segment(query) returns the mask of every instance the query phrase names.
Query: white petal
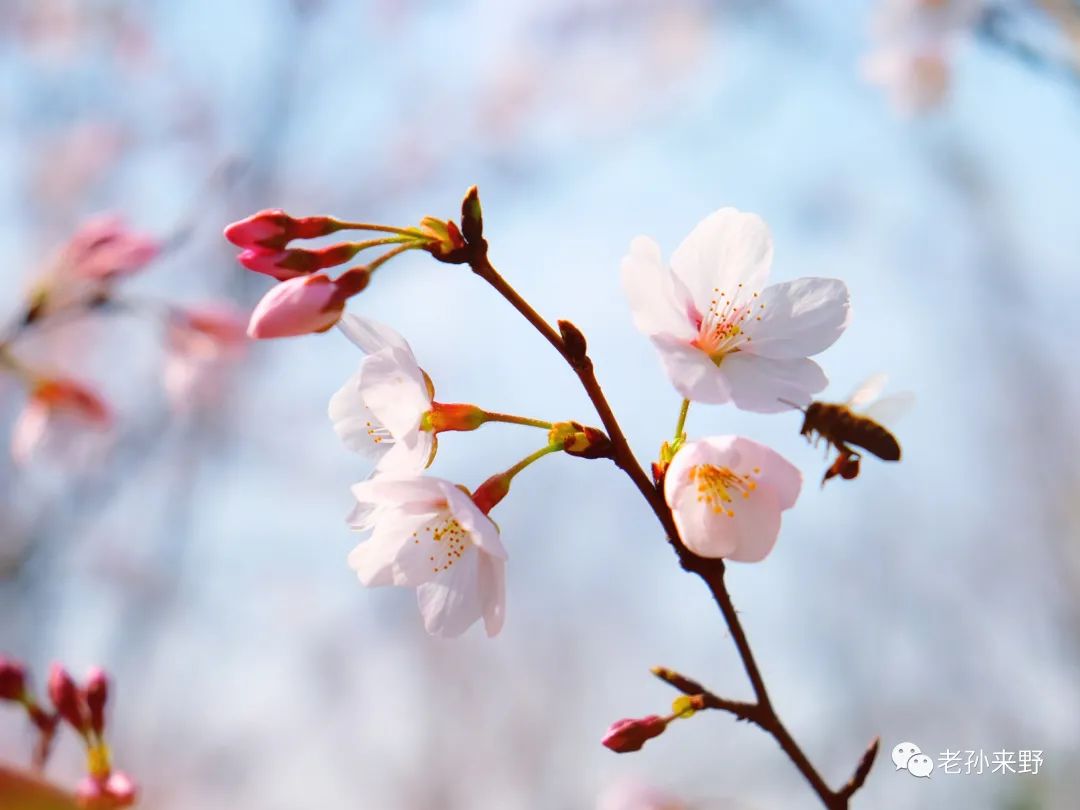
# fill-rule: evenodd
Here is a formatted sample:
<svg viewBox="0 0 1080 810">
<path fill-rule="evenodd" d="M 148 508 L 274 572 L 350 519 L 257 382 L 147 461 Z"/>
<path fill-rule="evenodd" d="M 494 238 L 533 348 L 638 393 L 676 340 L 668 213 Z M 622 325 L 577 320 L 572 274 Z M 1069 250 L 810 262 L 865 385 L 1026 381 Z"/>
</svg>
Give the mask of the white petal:
<svg viewBox="0 0 1080 810">
<path fill-rule="evenodd" d="M 665 335 L 655 335 L 650 338 L 660 353 L 665 370 L 672 384 L 683 397 L 695 401 L 716 404 L 720 404 L 730 401 L 731 397 L 730 387 L 720 370 L 706 353 L 685 341 Z"/>
<path fill-rule="evenodd" d="M 502 629 L 505 619 L 505 561 L 488 554 L 480 554 L 478 563 L 479 567 L 479 588 L 486 634 L 490 637 L 496 636 Z"/>
<path fill-rule="evenodd" d="M 405 351 L 412 355 L 412 351 L 409 345 L 401 335 L 389 327 L 376 321 L 348 313 L 341 318 L 338 324 L 339 329 L 356 345 L 367 354 L 372 354 L 385 348 L 390 347 Z"/>
<path fill-rule="evenodd" d="M 446 500 L 438 478 L 410 475 L 405 476 L 387 475 L 369 479 L 353 485 L 350 490 L 360 504 L 370 504 L 381 507 L 390 507 L 404 511 L 414 511 L 432 513 L 446 509 Z"/>
<path fill-rule="evenodd" d="M 772 241 L 767 225 L 759 216 L 741 212 L 733 208 L 724 208 L 709 215 L 693 229 L 672 256 L 671 266 L 676 276 L 685 284 L 700 312 L 705 313 L 715 296 L 715 290 L 725 291 L 731 297 L 741 290 L 746 296 L 764 288 L 772 261 Z"/>
<path fill-rule="evenodd" d="M 800 406 L 808 405 L 813 394 L 823 390 L 827 384 L 827 378 L 815 362 L 807 358 L 779 360 L 750 354 L 741 351 L 726 356 L 719 369 L 725 377 L 730 388 L 733 401 L 739 409 L 763 413 L 775 413 L 787 410 L 791 407 L 780 400 L 786 400 Z"/>
<path fill-rule="evenodd" d="M 396 438 L 416 429 L 425 413 L 431 409 L 431 400 L 421 371 L 410 354 L 394 349 L 385 349 L 364 359 L 360 393 L 366 405 Z"/>
<path fill-rule="evenodd" d="M 392 445 L 392 439 L 375 416 L 365 404 L 359 390 L 362 373 L 356 373 L 331 398 L 327 409 L 335 431 L 347 448 L 370 458 L 378 459 L 386 453 Z"/>
<path fill-rule="evenodd" d="M 631 242 L 630 251 L 623 259 L 621 265 L 621 275 L 624 290 L 630 305 L 636 327 L 646 335 L 667 334 L 691 340 L 695 337 L 697 332 L 689 315 L 691 304 L 688 293 L 684 286 L 663 263 L 659 247 L 654 241 L 646 237 L 638 236 Z"/>
<path fill-rule="evenodd" d="M 428 465 L 435 437 L 430 431 L 415 430 L 397 440 L 393 441 L 374 469 L 377 474 L 400 475 L 420 475 Z"/>
<path fill-rule="evenodd" d="M 414 552 L 410 557 L 414 531 L 418 531 L 429 521 L 423 516 L 405 516 L 383 512 L 377 515 L 377 524 L 370 539 L 357 545 L 348 555 L 348 563 L 363 584 L 370 587 L 397 585 L 417 585 L 432 578 L 433 574 L 428 566 L 419 565 Z"/>
<path fill-rule="evenodd" d="M 486 554 L 505 560 L 508 556 L 500 538 L 498 528 L 475 504 L 469 496 L 448 482 L 441 482 L 451 512 L 462 527 L 469 532 L 473 543 Z"/>
<path fill-rule="evenodd" d="M 479 578 L 479 552 L 473 552 L 433 580 L 417 587 L 417 600 L 426 631 L 430 634 L 441 637 L 455 637 L 460 635 L 483 615 Z"/>
<path fill-rule="evenodd" d="M 739 347 L 742 351 L 778 359 L 788 359 L 812 356 L 831 346 L 842 333 L 850 321 L 850 299 L 846 285 L 840 280 L 820 278 L 803 278 L 770 286 L 761 293 L 755 317 L 747 321 L 745 332 L 753 339 Z"/>
</svg>

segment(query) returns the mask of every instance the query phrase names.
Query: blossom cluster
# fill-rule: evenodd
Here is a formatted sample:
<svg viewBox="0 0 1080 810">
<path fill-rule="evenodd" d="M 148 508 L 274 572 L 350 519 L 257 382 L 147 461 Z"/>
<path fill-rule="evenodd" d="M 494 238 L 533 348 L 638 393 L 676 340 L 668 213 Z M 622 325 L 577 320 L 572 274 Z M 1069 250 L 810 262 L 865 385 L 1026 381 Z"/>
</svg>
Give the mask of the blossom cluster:
<svg viewBox="0 0 1080 810">
<path fill-rule="evenodd" d="M 117 216 L 98 216 L 85 221 L 50 261 L 30 289 L 20 316 L 0 337 L 0 369 L 18 381 L 26 393 L 26 403 L 13 427 L 10 452 L 17 463 L 25 464 L 41 451 L 57 451 L 65 458 L 76 458 L 81 450 L 98 449 L 107 441 L 114 418 L 113 407 L 90 383 L 44 368 L 48 366 L 21 345 L 35 334 L 74 320 L 106 313 L 128 313 L 148 315 L 162 323 L 165 353 L 162 365 L 162 386 L 172 408 L 180 413 L 213 401 L 227 369 L 242 356 L 246 338 L 241 314 L 222 301 L 188 307 L 122 295 L 121 284 L 142 271 L 166 249 L 162 240 L 133 230 Z"/>
<path fill-rule="evenodd" d="M 504 625 L 506 547 L 489 512 L 507 493 L 514 475 L 551 451 L 595 457 L 608 453 L 607 435 L 574 422 L 552 422 L 491 412 L 474 405 L 438 403 L 432 381 L 405 338 L 386 325 L 345 311 L 345 302 L 365 286 L 373 268 L 406 249 L 420 248 L 449 263 L 465 263 L 483 240 L 475 189 L 466 198 L 461 226 L 428 218 L 415 230 L 346 222 L 327 217 L 294 218 L 280 211 L 265 211 L 227 227 L 226 237 L 244 249 L 238 261 L 279 281 L 254 311 L 248 333 L 257 338 L 320 332 L 335 326 L 364 354 L 358 369 L 329 401 L 329 417 L 344 446 L 373 460 L 372 475 L 352 488 L 356 504 L 348 523 L 369 537 L 351 552 L 348 562 L 364 585 L 414 588 L 426 630 L 434 635 L 457 636 L 480 619 L 491 636 Z M 622 263 L 622 280 L 636 326 L 654 343 L 672 385 L 684 400 L 679 428 L 654 465 L 654 474 L 684 546 L 698 556 L 756 563 L 766 557 L 775 545 L 783 512 L 794 505 L 803 482 L 800 472 L 777 452 L 745 436 L 723 435 L 689 439 L 683 429 L 689 403 L 730 404 L 748 411 L 775 413 L 808 405 L 828 380 L 812 357 L 828 348 L 844 331 L 851 315 L 847 287 L 837 279 L 805 278 L 768 285 L 774 247 L 762 218 L 726 207 L 704 218 L 665 262 L 656 241 L 638 236 Z M 507 422 L 547 430 L 547 444 L 504 472 L 492 476 L 475 490 L 424 473 L 436 455 L 440 431 L 471 431 L 489 422 Z M 313 250 L 288 247 L 292 240 L 327 235 L 343 229 L 377 230 L 392 235 L 365 242 L 344 242 Z M 378 260 L 343 272 L 335 281 L 321 272 L 376 244 L 396 245 Z M 362 274 L 363 286 L 348 279 Z"/>
<path fill-rule="evenodd" d="M 881 0 L 877 8 L 872 27 L 874 49 L 864 62 L 863 71 L 867 80 L 885 88 L 895 109 L 906 114 L 920 113 L 939 106 L 948 94 L 952 56 L 958 45 L 973 28 L 983 10 L 982 0 Z"/>
<path fill-rule="evenodd" d="M 110 690 L 108 675 L 99 668 L 92 668 L 81 687 L 59 663 L 52 666 L 48 679 L 47 692 L 52 708 L 48 709 L 35 698 L 28 682 L 26 668 L 21 662 L 0 655 L 0 701 L 16 703 L 23 708 L 38 733 L 38 740 L 34 756 L 36 769 L 43 768 L 49 756 L 55 736 L 61 725 L 66 725 L 80 737 L 86 752 L 86 775 L 79 783 L 75 793 L 76 804 L 86 810 L 115 810 L 135 804 L 137 792 L 136 784 L 126 773 L 112 768 L 110 751 L 105 738 L 106 721 L 105 710 Z"/>
</svg>

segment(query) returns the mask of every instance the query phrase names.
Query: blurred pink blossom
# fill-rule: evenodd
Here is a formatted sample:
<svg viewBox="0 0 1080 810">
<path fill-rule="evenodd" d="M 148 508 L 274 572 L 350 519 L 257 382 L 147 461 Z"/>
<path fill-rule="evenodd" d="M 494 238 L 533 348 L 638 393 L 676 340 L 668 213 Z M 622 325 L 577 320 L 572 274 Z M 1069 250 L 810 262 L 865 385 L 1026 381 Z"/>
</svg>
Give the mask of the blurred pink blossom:
<svg viewBox="0 0 1080 810">
<path fill-rule="evenodd" d="M 245 331 L 246 316 L 237 309 L 221 301 L 196 307 L 175 310 L 171 313 L 167 327 L 163 382 L 167 397 L 174 410 L 182 412 L 212 404 L 220 399 L 229 370 L 244 356 L 247 339 Z"/>
<path fill-rule="evenodd" d="M 863 61 L 862 74 L 867 81 L 884 88 L 894 109 L 905 115 L 914 115 L 928 111 L 940 105 L 948 94 L 951 71 L 951 53 L 962 39 L 971 32 L 983 8 L 983 0 L 882 0 L 876 8 L 871 27 L 874 44 L 872 51 Z"/>
<path fill-rule="evenodd" d="M 62 251 L 60 259 L 60 275 L 104 281 L 132 274 L 142 269 L 159 254 L 162 245 L 156 238 L 130 230 L 121 217 L 113 215 L 98 215 L 83 222 Z"/>
<path fill-rule="evenodd" d="M 35 384 L 28 401 L 13 427 L 11 453 L 17 464 L 25 464 L 44 446 L 64 451 L 73 450 L 79 436 L 88 432 L 100 434 L 107 432 L 112 423 L 112 413 L 106 402 L 90 388 L 74 380 L 62 378 L 45 378 Z"/>
<path fill-rule="evenodd" d="M 920 49 L 897 47 L 877 50 L 864 60 L 862 70 L 864 78 L 869 82 L 884 88 L 894 109 L 904 115 L 914 115 L 934 109 L 944 101 L 949 89 L 951 68 L 946 53 L 938 48 L 925 46 Z"/>
</svg>

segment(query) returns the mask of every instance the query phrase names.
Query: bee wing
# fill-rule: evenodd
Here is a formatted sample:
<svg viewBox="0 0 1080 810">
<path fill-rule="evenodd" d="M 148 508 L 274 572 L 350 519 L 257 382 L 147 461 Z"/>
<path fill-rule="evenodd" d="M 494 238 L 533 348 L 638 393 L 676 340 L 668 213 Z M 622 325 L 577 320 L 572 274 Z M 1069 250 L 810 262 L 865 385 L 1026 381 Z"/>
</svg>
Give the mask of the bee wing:
<svg viewBox="0 0 1080 810">
<path fill-rule="evenodd" d="M 884 426 L 892 425 L 911 410 L 915 402 L 915 395 L 911 392 L 899 392 L 873 402 L 862 414 Z"/>
<path fill-rule="evenodd" d="M 880 395 L 886 384 L 888 379 L 887 375 L 883 373 L 878 373 L 868 378 L 861 383 L 847 400 L 846 405 L 852 408 L 859 408 L 865 406 L 874 400 Z"/>
</svg>

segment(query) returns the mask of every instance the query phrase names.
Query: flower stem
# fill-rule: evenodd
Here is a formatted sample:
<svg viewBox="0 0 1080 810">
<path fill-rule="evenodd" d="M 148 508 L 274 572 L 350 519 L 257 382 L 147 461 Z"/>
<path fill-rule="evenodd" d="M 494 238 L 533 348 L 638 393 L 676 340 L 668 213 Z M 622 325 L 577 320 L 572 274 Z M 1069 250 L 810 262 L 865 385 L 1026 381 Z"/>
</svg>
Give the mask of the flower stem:
<svg viewBox="0 0 1080 810">
<path fill-rule="evenodd" d="M 527 456 L 504 472 L 493 475 L 480 485 L 472 495 L 473 501 L 485 515 L 508 494 L 513 478 L 524 469 L 545 455 L 562 450 L 562 444 L 549 444 Z"/>
<path fill-rule="evenodd" d="M 405 243 L 406 244 L 419 241 L 417 237 L 413 236 L 402 236 L 398 235 L 366 240 L 345 243 L 356 249 L 356 253 L 368 248 L 384 245 Z"/>
<path fill-rule="evenodd" d="M 527 456 L 504 472 L 503 475 L 507 477 L 508 483 L 515 476 L 531 464 L 548 454 L 562 450 L 562 444 L 554 444 L 543 447 Z"/>
<path fill-rule="evenodd" d="M 685 425 L 690 405 L 690 399 L 684 399 L 681 406 L 680 412 L 675 430 L 674 437 L 677 441 L 685 436 Z"/>
<path fill-rule="evenodd" d="M 527 426 L 550 430 L 553 425 L 549 422 L 515 415 L 496 412 L 485 411 L 484 414 L 485 421 L 500 422 Z"/>
<path fill-rule="evenodd" d="M 416 228 L 403 228 L 372 223 L 352 222 L 337 220 L 333 220 L 338 230 L 356 230 L 378 232 L 397 234 L 419 240 L 424 241 L 430 241 L 431 237 Z"/>
<path fill-rule="evenodd" d="M 420 247 L 419 240 L 411 240 L 392 249 L 375 259 L 366 266 L 366 270 L 370 273 L 392 258 L 408 250 Z"/>
</svg>

